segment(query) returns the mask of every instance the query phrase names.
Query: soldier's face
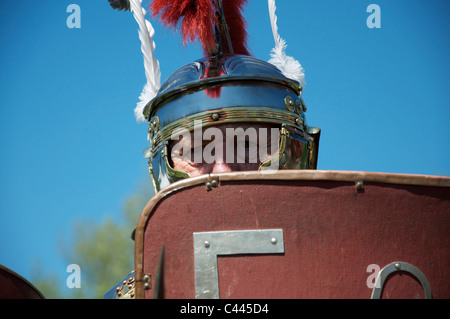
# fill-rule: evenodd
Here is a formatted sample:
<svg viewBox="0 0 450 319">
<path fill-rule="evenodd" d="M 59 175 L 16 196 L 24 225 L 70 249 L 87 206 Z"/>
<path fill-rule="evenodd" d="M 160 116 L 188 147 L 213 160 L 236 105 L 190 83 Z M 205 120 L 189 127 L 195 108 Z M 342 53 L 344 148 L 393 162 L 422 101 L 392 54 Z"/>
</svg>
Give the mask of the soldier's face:
<svg viewBox="0 0 450 319">
<path fill-rule="evenodd" d="M 172 167 L 176 170 L 183 171 L 190 174 L 191 177 L 212 173 L 219 173 L 235 171 L 241 171 L 258 170 L 259 166 L 278 151 L 279 128 L 263 124 L 251 124 L 240 123 L 236 124 L 224 124 L 207 128 L 201 128 L 178 136 L 169 143 L 170 155 Z"/>
</svg>

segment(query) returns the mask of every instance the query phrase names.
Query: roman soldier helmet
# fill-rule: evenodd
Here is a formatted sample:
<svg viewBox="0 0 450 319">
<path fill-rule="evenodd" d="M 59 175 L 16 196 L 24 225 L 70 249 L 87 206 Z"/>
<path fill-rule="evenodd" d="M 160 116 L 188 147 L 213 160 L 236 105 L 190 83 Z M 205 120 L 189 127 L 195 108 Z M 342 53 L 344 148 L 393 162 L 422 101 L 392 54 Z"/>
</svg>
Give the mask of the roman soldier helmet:
<svg viewBox="0 0 450 319">
<path fill-rule="evenodd" d="M 142 7 L 141 0 L 109 0 L 113 8 L 131 10 L 140 27 L 139 34 L 142 44 L 147 81 L 135 111 L 138 121 L 148 121 L 148 137 L 150 145 L 144 152 L 149 164 L 149 170 L 156 190 L 159 190 L 178 180 L 190 177 L 188 173 L 173 169 L 170 158 L 169 142 L 174 131 L 181 129 L 194 130 L 197 122 L 201 121 L 203 127 L 215 126 L 227 123 L 262 123 L 278 127 L 279 133 L 278 151 L 258 166 L 260 170 L 273 168 L 276 161 L 276 169 L 317 169 L 317 164 L 320 129 L 308 126 L 305 117 L 306 107 L 302 97 L 304 82 L 303 69 L 296 59 L 285 55 L 285 41 L 278 35 L 274 0 L 268 0 L 270 17 L 275 43 L 269 62 L 258 59 L 250 55 L 246 47 L 245 21 L 242 16 L 242 9 L 247 0 L 175 0 L 171 1 L 155 0 L 150 4 L 150 9 L 164 24 L 175 27 L 179 26 L 185 42 L 196 39 L 201 41 L 205 57 L 182 67 L 176 71 L 160 86 L 159 64 L 154 55 L 155 46 L 153 40 L 154 31 L 149 21 L 145 19 L 146 10 Z"/>
</svg>

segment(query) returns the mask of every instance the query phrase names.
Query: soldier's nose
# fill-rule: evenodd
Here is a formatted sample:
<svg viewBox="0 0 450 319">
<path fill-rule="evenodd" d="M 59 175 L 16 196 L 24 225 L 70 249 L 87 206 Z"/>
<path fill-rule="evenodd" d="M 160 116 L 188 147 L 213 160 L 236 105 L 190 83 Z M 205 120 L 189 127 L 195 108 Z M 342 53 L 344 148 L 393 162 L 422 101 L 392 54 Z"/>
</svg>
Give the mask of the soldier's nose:
<svg viewBox="0 0 450 319">
<path fill-rule="evenodd" d="M 217 173 L 232 172 L 233 170 L 227 163 L 217 162 L 215 164 L 214 162 L 211 173 Z"/>
</svg>

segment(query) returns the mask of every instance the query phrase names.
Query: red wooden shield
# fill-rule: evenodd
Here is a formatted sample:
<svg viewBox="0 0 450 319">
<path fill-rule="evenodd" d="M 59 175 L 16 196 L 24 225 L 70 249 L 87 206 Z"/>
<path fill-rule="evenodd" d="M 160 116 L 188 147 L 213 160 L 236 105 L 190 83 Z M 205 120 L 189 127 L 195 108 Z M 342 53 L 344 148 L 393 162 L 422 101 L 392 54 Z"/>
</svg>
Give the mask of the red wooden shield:
<svg viewBox="0 0 450 319">
<path fill-rule="evenodd" d="M 153 197 L 142 212 L 135 233 L 136 298 L 354 298 L 425 298 L 450 298 L 450 178 L 412 175 L 304 170 L 306 171 L 242 172 L 210 175 L 184 180 L 170 186 Z"/>
<path fill-rule="evenodd" d="M 11 270 L 7 268 L 0 264 L 0 299 L 44 299 L 43 295 L 29 282 L 21 276 Z"/>
</svg>

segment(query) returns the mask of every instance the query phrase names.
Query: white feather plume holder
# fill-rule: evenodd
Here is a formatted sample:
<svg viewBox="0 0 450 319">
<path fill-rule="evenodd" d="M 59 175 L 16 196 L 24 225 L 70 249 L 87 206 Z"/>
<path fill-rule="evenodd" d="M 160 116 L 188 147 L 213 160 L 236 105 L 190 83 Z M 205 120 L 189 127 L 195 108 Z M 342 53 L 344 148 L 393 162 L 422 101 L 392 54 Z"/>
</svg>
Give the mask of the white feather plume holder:
<svg viewBox="0 0 450 319">
<path fill-rule="evenodd" d="M 155 45 L 153 38 L 155 32 L 150 22 L 145 19 L 146 11 L 142 6 L 142 0 L 130 0 L 130 7 L 134 17 L 139 26 L 139 37 L 141 41 L 141 50 L 143 54 L 144 60 L 145 73 L 147 81 L 139 98 L 140 101 L 137 104 L 134 111 L 137 122 L 144 122 L 145 118 L 143 114 L 143 110 L 147 103 L 155 97 L 161 85 L 161 75 L 159 62 L 154 55 Z"/>
<path fill-rule="evenodd" d="M 275 42 L 275 46 L 271 52 L 271 57 L 268 62 L 276 66 L 282 73 L 282 74 L 288 78 L 295 80 L 299 82 L 301 87 L 304 87 L 305 83 L 305 74 L 303 69 L 301 65 L 297 60 L 290 56 L 287 56 L 285 52 L 287 45 L 284 39 L 282 39 L 278 33 L 277 21 L 277 17 L 275 13 L 276 9 L 275 0 L 268 0 L 269 13 L 271 24 L 273 34 Z"/>
</svg>

